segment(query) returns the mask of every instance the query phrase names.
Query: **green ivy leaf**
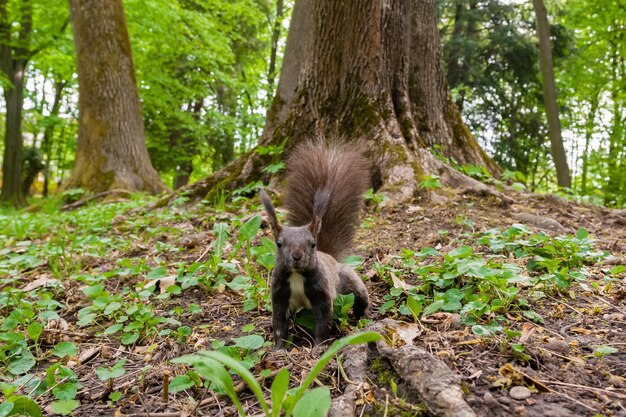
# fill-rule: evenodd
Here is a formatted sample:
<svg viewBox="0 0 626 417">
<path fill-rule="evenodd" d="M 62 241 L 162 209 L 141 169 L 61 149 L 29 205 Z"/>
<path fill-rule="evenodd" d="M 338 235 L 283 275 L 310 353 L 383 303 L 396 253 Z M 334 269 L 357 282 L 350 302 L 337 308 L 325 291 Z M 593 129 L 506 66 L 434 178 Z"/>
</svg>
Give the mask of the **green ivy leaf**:
<svg viewBox="0 0 626 417">
<path fill-rule="evenodd" d="M 55 346 L 51 352 L 54 355 L 60 358 L 71 356 L 76 356 L 78 352 L 78 349 L 74 343 L 64 341 L 57 344 Z"/>
<path fill-rule="evenodd" d="M 10 401 L 6 401 L 0 404 L 0 417 L 4 417 L 9 416 L 11 411 L 14 407 L 14 403 Z"/>
<path fill-rule="evenodd" d="M 96 370 L 96 374 L 100 380 L 107 382 L 109 379 L 113 379 L 118 378 L 125 374 L 125 370 L 123 367 L 126 362 L 126 358 L 121 358 L 112 368 L 98 367 Z"/>
<path fill-rule="evenodd" d="M 123 325 L 122 323 L 118 323 L 111 326 L 110 326 L 104 330 L 103 335 L 111 335 L 116 333 L 122 329 Z"/>
<path fill-rule="evenodd" d="M 594 356 L 601 357 L 606 355 L 613 354 L 618 352 L 618 349 L 608 345 L 600 345 L 595 347 L 593 352 Z"/>
<path fill-rule="evenodd" d="M 542 317 L 538 314 L 535 312 L 531 310 L 527 310 L 523 312 L 523 314 L 524 316 L 534 322 L 539 323 L 543 323 L 544 321 Z"/>
<path fill-rule="evenodd" d="M 123 333 L 121 340 L 120 338 L 121 343 L 125 345 L 129 345 L 134 343 L 138 340 L 140 336 L 139 332 L 131 332 Z"/>
<path fill-rule="evenodd" d="M 255 350 L 261 347 L 264 343 L 264 339 L 261 335 L 251 334 L 253 335 L 248 335 L 237 338 L 234 339 L 235 346 L 245 349 L 250 350 Z"/>
<path fill-rule="evenodd" d="M 74 382 L 67 382 L 57 386 L 53 389 L 53 393 L 55 397 L 59 400 L 71 400 L 75 398 L 80 385 Z"/>
<path fill-rule="evenodd" d="M 118 310 L 122 307 L 122 304 L 119 302 L 110 302 L 112 303 L 108 304 L 104 311 L 104 314 L 108 316 L 109 315 Z"/>
<path fill-rule="evenodd" d="M 121 398 L 122 396 L 122 392 L 118 391 L 114 391 L 109 394 L 109 399 L 114 403 L 118 402 Z"/>
<path fill-rule="evenodd" d="M 410 311 L 415 321 L 416 320 L 417 320 L 422 310 L 422 306 L 420 302 L 414 297 L 408 294 L 406 303 L 407 307 Z"/>
<path fill-rule="evenodd" d="M 8 415 L 24 416 L 35 417 L 43 417 L 41 410 L 39 406 L 36 402 L 29 398 L 24 396 L 17 396 L 15 397 L 11 397 L 11 401 L 13 404 L 12 410 L 10 411 Z"/>
<path fill-rule="evenodd" d="M 295 405 L 293 412 L 293 417 L 324 417 L 329 409 L 330 408 L 331 400 L 330 391 L 328 387 L 323 386 L 315 388 L 306 392 Z"/>
<path fill-rule="evenodd" d="M 576 238 L 579 239 L 585 239 L 589 237 L 589 232 L 584 228 L 580 228 L 576 233 Z"/>
<path fill-rule="evenodd" d="M 25 373 L 29 371 L 36 363 L 36 358 L 27 350 L 23 352 L 20 358 L 10 362 L 7 368 L 8 371 L 14 375 L 20 375 Z"/>
<path fill-rule="evenodd" d="M 192 387 L 196 384 L 195 383 L 188 374 L 183 375 L 179 375 L 172 379 L 169 386 L 170 391 L 176 393 Z"/>
<path fill-rule="evenodd" d="M 62 400 L 54 402 L 51 405 L 52 409 L 56 414 L 67 415 L 71 413 L 81 404 L 77 401 L 72 399 L 65 399 L 67 400 Z"/>
<path fill-rule="evenodd" d="M 156 279 L 165 277 L 167 274 L 167 268 L 164 266 L 160 266 L 158 267 L 152 268 L 148 274 L 146 276 L 147 279 Z"/>
<path fill-rule="evenodd" d="M 38 340 L 43 331 L 43 326 L 38 322 L 31 322 L 27 328 L 27 333 L 30 338 L 36 343 Z"/>
<path fill-rule="evenodd" d="M 473 253 L 473 248 L 470 246 L 461 246 L 463 247 L 456 248 L 450 251 L 447 255 L 452 258 L 460 259 L 465 258 L 469 256 Z"/>
</svg>

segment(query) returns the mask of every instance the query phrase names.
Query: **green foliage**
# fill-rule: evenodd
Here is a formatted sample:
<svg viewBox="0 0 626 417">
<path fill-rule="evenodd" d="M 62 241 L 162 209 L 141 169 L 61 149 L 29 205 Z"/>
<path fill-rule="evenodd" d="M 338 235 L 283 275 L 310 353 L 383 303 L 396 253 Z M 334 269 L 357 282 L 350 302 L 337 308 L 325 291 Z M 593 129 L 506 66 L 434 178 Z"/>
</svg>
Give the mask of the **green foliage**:
<svg viewBox="0 0 626 417">
<path fill-rule="evenodd" d="M 593 356 L 601 357 L 612 354 L 619 352 L 617 351 L 619 350 L 611 346 L 605 345 L 594 346 Z"/>
<path fill-rule="evenodd" d="M 342 338 L 334 342 L 317 362 L 299 387 L 288 391 L 290 378 L 288 370 L 283 369 L 277 373 L 271 387 L 271 404 L 272 410 L 264 397 L 261 386 L 254 376 L 237 360 L 221 352 L 211 351 L 202 351 L 195 355 L 184 356 L 173 360 L 174 363 L 180 363 L 192 366 L 199 375 L 209 381 L 228 395 L 241 416 L 246 416 L 245 411 L 234 389 L 232 378 L 226 368 L 231 370 L 244 380 L 259 402 L 265 416 L 278 416 L 283 410 L 286 416 L 312 416 L 319 417 L 324 416 L 330 406 L 330 393 L 328 387 L 321 387 L 312 389 L 308 388 L 330 360 L 345 346 L 381 340 L 381 335 L 371 332 L 365 332 Z"/>
<path fill-rule="evenodd" d="M 118 378 L 124 375 L 126 371 L 125 372 L 124 366 L 126 362 L 126 359 L 122 358 L 113 366 L 108 368 L 104 367 L 98 367 L 96 370 L 96 374 L 99 379 L 105 382 Z"/>
<path fill-rule="evenodd" d="M 428 189 L 433 189 L 440 188 L 442 185 L 440 181 L 439 180 L 439 176 L 437 175 L 427 175 L 426 178 L 419 183 L 420 187 Z"/>
<path fill-rule="evenodd" d="M 520 172 L 525 178 L 510 178 L 505 170 L 502 180 L 511 182 L 514 189 L 522 192 L 524 186 L 531 190 L 556 192 L 555 174 L 549 154 L 550 149 L 538 65 L 535 19 L 531 3 L 514 3 L 497 0 L 473 3 L 446 0 L 439 2 L 444 61 L 453 97 L 471 131 L 502 167 Z M 565 147 L 569 150 L 573 187 L 569 192 L 571 197 L 598 204 L 623 206 L 626 194 L 626 152 L 623 117 L 626 98 L 620 83 L 624 76 L 624 39 L 620 28 L 626 18 L 626 9 L 611 1 L 568 0 L 560 3 L 547 2 L 560 113 Z M 473 167 L 461 171 L 484 181 L 483 173 Z"/>
<path fill-rule="evenodd" d="M 233 2 L 211 1 L 205 2 L 181 0 L 171 1 L 160 0 L 140 1 L 134 0 L 125 3 L 126 12 L 145 118 L 149 149 L 153 163 L 160 172 L 169 176 L 192 174 L 192 180 L 201 178 L 249 149 L 255 144 L 263 125 L 263 109 L 267 107 L 266 63 L 269 52 L 269 25 L 264 24 L 271 11 L 268 3 L 252 0 L 238 0 Z"/>
<path fill-rule="evenodd" d="M 543 319 L 533 310 L 529 301 L 521 295 L 522 288 L 533 298 L 537 299 L 551 293 L 566 290 L 573 282 L 585 287 L 587 278 L 585 266 L 606 258 L 607 254 L 593 249 L 593 241 L 585 229 L 581 229 L 574 235 L 551 237 L 544 233 L 534 233 L 526 226 L 517 224 L 503 231 L 494 229 L 475 235 L 476 242 L 487 247 L 492 254 L 476 254 L 472 246 L 461 246 L 442 254 L 431 248 L 425 248 L 418 252 L 404 249 L 396 262 L 385 264 L 378 263 L 373 266 L 379 275 L 389 280 L 390 288 L 389 293 L 383 296 L 384 302 L 379 309 L 380 314 L 403 315 L 416 319 L 440 311 L 460 313 L 463 324 L 472 325 L 472 331 L 479 335 L 487 335 L 503 331 L 502 324 L 508 322 L 507 315 L 518 314 L 532 321 L 541 323 Z M 525 263 L 526 267 L 504 261 L 502 254 L 514 257 Z M 407 284 L 399 276 L 411 278 L 417 284 Z"/>
</svg>

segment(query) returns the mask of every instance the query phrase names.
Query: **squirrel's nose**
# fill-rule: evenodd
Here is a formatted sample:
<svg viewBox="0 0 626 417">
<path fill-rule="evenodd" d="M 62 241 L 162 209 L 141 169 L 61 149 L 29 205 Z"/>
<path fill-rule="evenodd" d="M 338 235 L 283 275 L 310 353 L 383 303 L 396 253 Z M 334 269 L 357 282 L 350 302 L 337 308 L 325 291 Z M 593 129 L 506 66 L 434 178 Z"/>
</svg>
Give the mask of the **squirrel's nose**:
<svg viewBox="0 0 626 417">
<path fill-rule="evenodd" d="M 295 261 L 299 261 L 303 256 L 303 252 L 299 251 L 296 251 L 292 253 L 292 257 Z"/>
</svg>

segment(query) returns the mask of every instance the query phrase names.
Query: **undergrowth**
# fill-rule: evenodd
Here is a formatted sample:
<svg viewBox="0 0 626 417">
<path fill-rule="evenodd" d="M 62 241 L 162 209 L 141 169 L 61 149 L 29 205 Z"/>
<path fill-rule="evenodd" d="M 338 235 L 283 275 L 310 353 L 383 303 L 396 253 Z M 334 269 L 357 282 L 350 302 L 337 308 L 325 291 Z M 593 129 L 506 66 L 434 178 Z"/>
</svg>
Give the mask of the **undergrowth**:
<svg viewBox="0 0 626 417">
<path fill-rule="evenodd" d="M 71 212 L 58 212 L 58 204 L 51 203 L 38 212 L 11 212 L 0 215 L 0 385 L 3 397 L 0 417 L 18 414 L 41 416 L 41 404 L 49 404 L 53 413 L 69 415 L 80 405 L 77 394 L 84 386 L 75 371 L 81 343 L 47 337 L 58 323 L 89 333 L 99 340 L 129 346 L 152 346 L 157 339 L 185 345 L 196 328 L 183 324 L 181 317 L 202 313 L 198 304 L 179 305 L 175 300 L 191 288 L 201 288 L 209 294 L 228 290 L 240 295 L 244 310 L 270 315 L 269 275 L 274 263 L 275 242 L 265 236 L 258 237 L 262 221 L 257 206 L 240 197 L 234 205 L 220 195 L 216 203 L 204 201 L 191 206 L 183 198 L 168 209 L 141 211 L 140 215 L 127 215 L 129 210 L 144 207 L 150 201 L 143 196 L 124 203 L 93 204 Z M 542 318 L 533 308 L 533 303 L 547 296 L 566 294 L 571 285 L 590 286 L 588 266 L 608 256 L 596 249 L 588 232 L 582 228 L 574 235 L 552 237 L 544 233 L 535 233 L 523 225 L 475 232 L 469 220 L 459 219 L 469 230 L 458 239 L 454 249 L 442 253 L 434 248 L 406 248 L 385 263 L 378 262 L 372 267 L 389 288 L 377 313 L 417 321 L 435 312 L 459 313 L 462 322 L 478 335 L 488 337 L 502 332 L 511 339 L 518 334 L 509 327 L 512 317 L 541 322 Z M 257 377 L 263 379 L 271 372 L 261 367 L 262 357 L 271 346 L 267 335 L 251 324 L 242 329 L 244 336 L 228 340 L 212 339 L 211 350 L 178 360 L 191 366 L 170 380 L 169 392 L 212 390 L 228 395 L 236 403 L 224 365 L 253 387 Z M 271 388 L 272 401 L 285 402 L 281 409 L 296 414 L 299 397 L 325 405 L 330 395 L 324 390 L 307 391 L 308 384 L 287 393 L 289 374 L 277 373 Z M 96 369 L 96 377 L 104 383 L 111 408 L 124 403 L 123 393 L 114 390 L 114 381 L 126 374 L 123 358 L 110 366 Z M 348 313 L 355 299 L 347 296 L 338 298 L 335 307 L 336 325 L 344 331 L 351 329 Z M 189 235 L 202 234 L 202 256 L 190 261 L 171 260 L 188 250 L 183 242 Z M 623 273 L 623 266 L 605 270 L 603 277 L 609 285 L 613 277 Z M 296 319 L 303 327 L 311 326 L 310 317 L 303 313 Z M 358 268 L 364 263 L 356 256 L 345 261 Z M 341 346 L 361 339 L 342 340 Z"/>
</svg>

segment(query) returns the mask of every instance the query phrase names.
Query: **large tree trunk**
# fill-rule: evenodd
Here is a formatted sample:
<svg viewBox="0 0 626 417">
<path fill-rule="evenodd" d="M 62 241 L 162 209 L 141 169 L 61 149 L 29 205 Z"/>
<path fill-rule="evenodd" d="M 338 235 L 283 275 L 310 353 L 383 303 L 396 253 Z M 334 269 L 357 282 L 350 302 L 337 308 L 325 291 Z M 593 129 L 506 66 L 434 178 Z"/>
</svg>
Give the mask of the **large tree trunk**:
<svg viewBox="0 0 626 417">
<path fill-rule="evenodd" d="M 431 153 L 430 148 L 459 164 L 472 164 L 484 166 L 494 175 L 500 171 L 480 147 L 464 125 L 448 90 L 441 61 L 441 48 L 436 23 L 435 0 L 412 2 L 397 0 L 383 2 L 298 0 L 295 5 L 276 97 L 269 111 L 260 145 L 266 148 L 286 143 L 287 151 L 298 142 L 313 137 L 323 137 L 331 140 L 354 141 L 372 161 L 373 184 L 389 197 L 391 202 L 412 198 L 418 190 L 418 180 L 429 174 L 441 175 L 443 182 L 458 186 L 462 176 Z M 218 184 L 220 188 L 237 187 L 264 176 L 262 168 L 282 156 L 263 151 L 250 153 L 211 177 L 190 188 L 191 193 L 202 195 Z"/>
<path fill-rule="evenodd" d="M 550 33 L 546 10 L 543 0 L 533 0 L 533 7 L 535 12 L 537 24 L 537 31 L 539 42 L 539 60 L 542 77 L 543 92 L 548 124 L 548 134 L 551 144 L 551 151 L 556 170 L 558 185 L 562 187 L 571 187 L 571 179 L 562 137 L 558 110 L 556 89 L 554 79 L 552 53 L 550 43 Z"/>
<path fill-rule="evenodd" d="M 76 162 L 70 179 L 64 184 L 64 188 L 80 187 L 96 192 L 112 189 L 122 189 L 130 191 L 145 191 L 157 193 L 166 189 L 153 167 L 147 151 L 142 117 L 125 17 L 121 0 L 70 0 L 70 9 L 76 49 L 79 87 L 79 123 Z"/>
<path fill-rule="evenodd" d="M 30 50 L 30 40 L 32 29 L 32 5 L 27 0 L 20 3 L 20 22 L 10 22 L 6 0 L 0 0 L 0 67 L 5 77 L 12 85 L 4 86 L 4 95 L 6 108 L 5 131 L 5 145 L 2 172 L 2 190 L 0 196 L 0 201 L 19 207 L 26 205 L 26 199 L 23 192 L 22 171 L 23 150 L 22 121 L 24 78 L 25 70 L 29 57 L 33 54 Z M 14 23 L 19 23 L 17 41 L 13 38 L 12 27 Z"/>
</svg>

